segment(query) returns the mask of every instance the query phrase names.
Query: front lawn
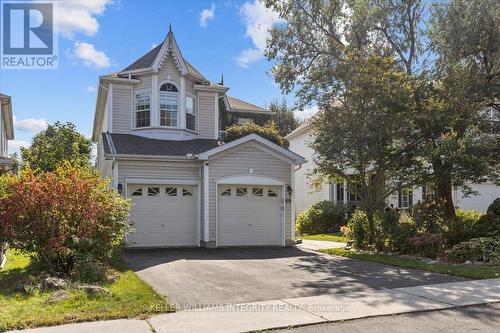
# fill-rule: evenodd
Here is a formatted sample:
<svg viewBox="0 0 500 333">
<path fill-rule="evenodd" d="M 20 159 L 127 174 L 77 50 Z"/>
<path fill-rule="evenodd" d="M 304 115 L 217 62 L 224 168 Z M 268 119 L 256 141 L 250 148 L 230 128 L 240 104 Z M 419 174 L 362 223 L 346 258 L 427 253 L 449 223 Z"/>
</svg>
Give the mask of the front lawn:
<svg viewBox="0 0 500 333">
<path fill-rule="evenodd" d="M 500 266 L 487 266 L 481 265 L 477 266 L 471 265 L 455 265 L 438 263 L 436 264 L 427 264 L 416 259 L 405 258 L 382 254 L 375 254 L 355 252 L 340 248 L 331 249 L 319 250 L 322 252 L 334 255 L 338 255 L 350 258 L 369 261 L 398 267 L 423 270 L 438 273 L 457 276 L 474 279 L 479 279 L 500 278 Z"/>
<path fill-rule="evenodd" d="M 309 240 L 330 241 L 346 243 L 347 239 L 343 236 L 341 232 L 336 232 L 338 233 L 328 234 L 323 234 L 307 235 L 303 235 L 299 238 Z"/>
<path fill-rule="evenodd" d="M 148 285 L 144 282 L 133 272 L 125 267 L 123 263 L 116 262 L 111 272 L 117 278 L 114 282 L 101 285 L 111 290 L 111 295 L 96 294 L 91 296 L 82 290 L 68 289 L 69 297 L 63 300 L 49 305 L 45 302 L 55 292 L 42 292 L 35 290 L 29 292 L 19 292 L 14 290 L 17 283 L 31 278 L 31 272 L 28 271 L 29 258 L 11 249 L 7 253 L 7 262 L 4 268 L 0 270 L 0 332 L 11 329 L 41 326 L 48 326 L 75 322 L 134 317 L 139 317 L 170 310 L 166 299 L 158 294 Z"/>
</svg>

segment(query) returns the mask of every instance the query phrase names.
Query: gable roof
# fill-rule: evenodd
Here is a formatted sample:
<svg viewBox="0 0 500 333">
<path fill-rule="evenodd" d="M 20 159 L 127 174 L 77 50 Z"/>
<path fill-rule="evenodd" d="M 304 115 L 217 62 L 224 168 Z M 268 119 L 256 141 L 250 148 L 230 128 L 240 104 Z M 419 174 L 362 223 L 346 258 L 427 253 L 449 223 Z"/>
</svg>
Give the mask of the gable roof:
<svg viewBox="0 0 500 333">
<path fill-rule="evenodd" d="M 6 136 L 8 140 L 13 140 L 14 138 L 14 130 L 13 123 L 12 106 L 11 97 L 7 95 L 0 93 L 0 117 L 3 117 L 3 123 L 5 124 Z"/>
<path fill-rule="evenodd" d="M 285 139 L 289 140 L 307 131 L 309 131 L 310 127 L 310 125 L 308 121 L 306 121 L 298 127 L 286 136 L 285 135 Z"/>
<path fill-rule="evenodd" d="M 123 68 L 122 72 L 135 70 L 144 69 L 150 68 L 158 55 L 163 44 L 163 41 L 162 43 L 158 45 L 154 48 L 141 57 L 131 64 L 124 69 Z"/>
<path fill-rule="evenodd" d="M 188 154 L 198 154 L 217 147 L 218 145 L 218 140 L 212 139 L 198 139 L 179 141 L 154 139 L 128 134 L 102 133 L 103 144 L 105 154 L 114 155 L 136 155 L 159 156 L 167 156 L 184 157 Z"/>
<path fill-rule="evenodd" d="M 226 95 L 226 99 L 225 101 L 227 104 L 228 110 L 231 112 L 257 113 L 273 114 L 273 112 L 269 111 L 269 110 L 250 103 L 237 98 L 236 98 Z"/>
<path fill-rule="evenodd" d="M 210 157 L 220 153 L 227 150 L 249 142 L 254 142 L 263 146 L 283 156 L 287 159 L 293 164 L 297 165 L 305 163 L 306 161 L 303 157 L 270 141 L 263 138 L 256 134 L 250 134 L 246 136 L 235 140 L 225 144 L 199 154 L 199 160 L 208 160 Z"/>
</svg>

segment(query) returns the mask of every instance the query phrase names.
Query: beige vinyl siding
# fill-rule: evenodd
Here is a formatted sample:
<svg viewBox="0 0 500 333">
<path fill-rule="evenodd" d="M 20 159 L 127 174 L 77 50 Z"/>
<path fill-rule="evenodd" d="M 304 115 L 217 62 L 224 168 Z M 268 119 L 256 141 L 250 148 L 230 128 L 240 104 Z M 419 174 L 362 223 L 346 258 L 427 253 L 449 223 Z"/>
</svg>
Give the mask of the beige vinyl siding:
<svg viewBox="0 0 500 333">
<path fill-rule="evenodd" d="M 216 112 L 215 108 L 216 98 L 217 95 L 213 93 L 198 92 L 198 104 L 199 132 L 200 138 L 208 138 L 212 139 L 216 138 L 216 133 L 215 116 Z"/>
<path fill-rule="evenodd" d="M 209 186 L 210 190 L 209 199 L 209 212 L 210 216 L 209 223 L 210 232 L 209 230 L 210 241 L 215 241 L 216 235 L 216 198 L 217 194 L 216 187 L 216 180 L 222 177 L 236 175 L 249 174 L 249 169 L 253 168 L 255 175 L 267 176 L 279 179 L 286 184 L 291 184 L 291 165 L 288 163 L 260 149 L 257 144 L 249 143 L 241 146 L 236 147 L 228 152 L 223 152 L 221 156 L 210 161 L 210 166 L 209 173 L 210 179 Z M 285 239 L 290 241 L 291 227 L 291 204 L 287 203 L 285 209 Z"/>
<path fill-rule="evenodd" d="M 158 84 L 159 84 L 163 81 L 167 80 L 175 83 L 180 93 L 180 78 L 181 74 L 174 61 L 172 57 L 170 55 L 165 62 L 160 68 L 158 72 Z"/>
<path fill-rule="evenodd" d="M 131 132 L 132 116 L 132 86 L 126 85 L 113 84 L 112 89 L 113 103 L 112 101 L 113 108 L 112 133 L 123 133 L 128 134 Z"/>
<path fill-rule="evenodd" d="M 142 82 L 134 86 L 135 91 L 136 90 L 151 90 L 152 86 L 152 75 L 148 74 L 150 75 L 144 75 L 138 76 L 133 78 L 138 79 Z"/>
<path fill-rule="evenodd" d="M 119 160 L 118 173 L 119 183 L 125 184 L 125 177 L 148 178 L 165 178 L 182 179 L 199 180 L 199 163 L 190 161 L 189 162 L 165 161 L 135 161 Z"/>
</svg>

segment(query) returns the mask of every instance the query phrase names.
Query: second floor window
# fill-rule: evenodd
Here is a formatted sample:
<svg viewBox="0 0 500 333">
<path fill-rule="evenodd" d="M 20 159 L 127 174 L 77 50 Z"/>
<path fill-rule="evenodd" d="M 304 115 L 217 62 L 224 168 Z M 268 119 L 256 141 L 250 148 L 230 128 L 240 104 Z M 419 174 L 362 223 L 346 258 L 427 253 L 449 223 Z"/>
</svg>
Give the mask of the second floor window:
<svg viewBox="0 0 500 333">
<path fill-rule="evenodd" d="M 178 90 L 176 86 L 170 83 L 164 83 L 160 88 L 160 126 L 177 127 L 178 125 L 179 97 Z"/>
<path fill-rule="evenodd" d="M 146 127 L 150 127 L 150 93 L 140 93 L 136 94 L 135 117 L 135 124 L 136 128 Z"/>
<path fill-rule="evenodd" d="M 196 131 L 196 118 L 195 99 L 192 97 L 187 95 L 186 100 L 186 128 L 193 131 Z"/>
</svg>

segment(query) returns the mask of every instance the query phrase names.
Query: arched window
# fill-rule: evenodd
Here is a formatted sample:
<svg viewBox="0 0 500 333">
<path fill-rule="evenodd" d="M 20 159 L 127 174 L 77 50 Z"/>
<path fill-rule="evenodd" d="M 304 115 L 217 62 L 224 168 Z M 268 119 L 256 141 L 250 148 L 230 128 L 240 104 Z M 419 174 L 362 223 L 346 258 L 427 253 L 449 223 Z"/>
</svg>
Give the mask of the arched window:
<svg viewBox="0 0 500 333">
<path fill-rule="evenodd" d="M 160 86 L 160 126 L 177 127 L 178 125 L 179 97 L 178 88 L 173 83 L 166 83 Z"/>
</svg>

